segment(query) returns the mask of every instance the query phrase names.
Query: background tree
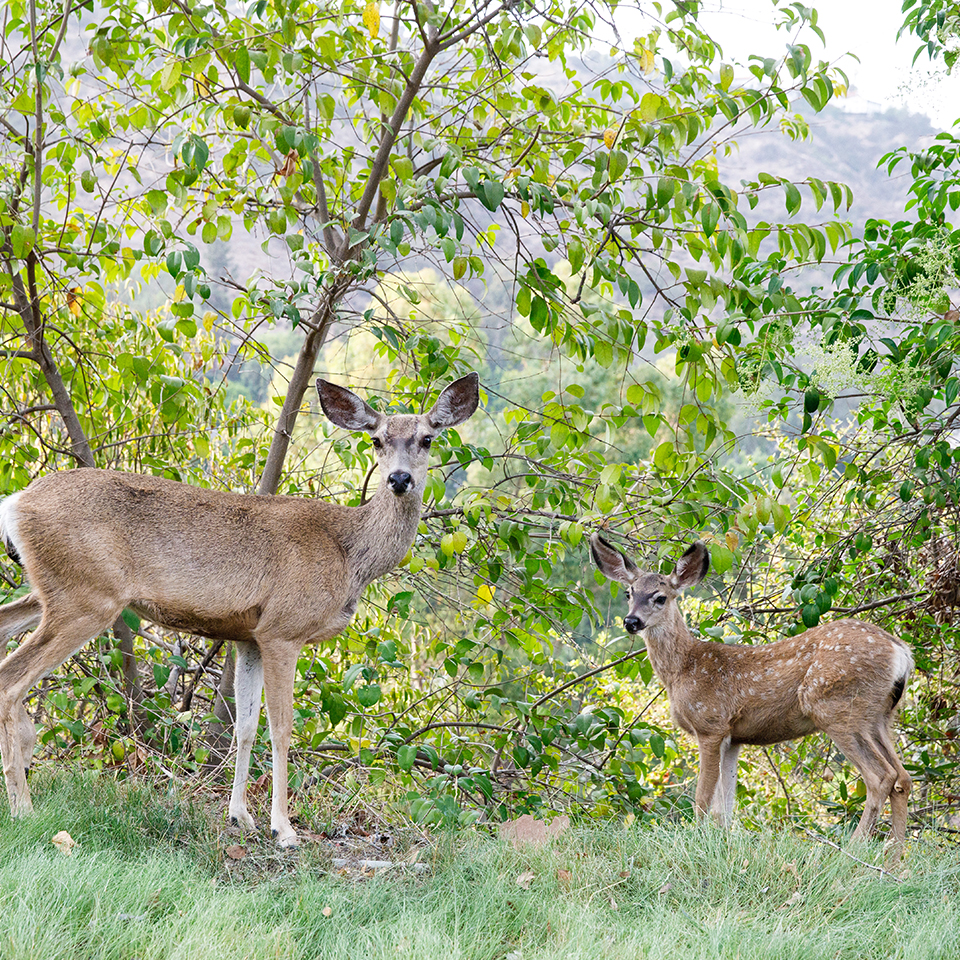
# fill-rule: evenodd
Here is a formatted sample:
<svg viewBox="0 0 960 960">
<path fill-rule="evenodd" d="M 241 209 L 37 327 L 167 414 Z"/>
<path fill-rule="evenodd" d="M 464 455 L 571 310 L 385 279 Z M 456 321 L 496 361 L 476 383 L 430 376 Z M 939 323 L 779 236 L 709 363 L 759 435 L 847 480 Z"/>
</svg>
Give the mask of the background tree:
<svg viewBox="0 0 960 960">
<path fill-rule="evenodd" d="M 833 607 L 899 618 L 944 592 L 920 574 L 957 541 L 950 514 L 954 320 L 943 297 L 954 268 L 938 254 L 949 228 L 923 220 L 853 229 L 841 221 L 852 195 L 840 182 L 762 173 L 734 185 L 726 172 L 737 136 L 760 127 L 802 139 L 809 116 L 846 88 L 844 74 L 816 61 L 804 37 L 818 35 L 816 12 L 797 5 L 772 10 L 789 39 L 784 55 L 731 63 L 699 23 L 696 3 L 568 7 L 561 3 L 335 4 L 259 0 L 248 7 L 120 0 L 55 6 L 30 0 L 8 6 L 2 43 L 2 307 L 4 417 L 0 482 L 12 491 L 43 470 L 75 464 L 153 471 L 203 485 L 361 500 L 374 462 L 367 441 L 331 436 L 303 400 L 316 372 L 333 373 L 396 408 L 422 410 L 448 379 L 481 368 L 487 412 L 443 439 L 417 544 L 397 574 L 377 586 L 336 648 L 316 650 L 300 663 L 297 770 L 306 777 L 335 758 L 391 789 L 414 817 L 435 822 L 587 800 L 594 810 L 670 811 L 689 749 L 665 723 L 643 647 L 604 627 L 618 608 L 587 568 L 584 533 L 601 525 L 647 562 L 669 564 L 679 543 L 701 535 L 712 548 L 714 594 L 699 611 L 707 635 L 743 639 L 811 624 Z M 115 685 L 112 641 L 75 659 L 35 702 L 51 719 L 48 748 L 82 746 L 98 761 L 150 765 L 162 753 L 190 765 L 207 757 L 194 735 L 214 702 L 220 652 L 194 639 L 164 635 L 131 619 L 141 669 Z M 947 140 L 940 151 L 914 159 L 915 205 L 952 206 Z M 794 803 L 782 769 L 829 759 L 816 744 L 777 758 L 779 780 L 746 777 L 744 790 Z M 144 731 L 136 742 L 120 721 L 135 681 L 143 686 Z M 834 283 L 812 287 L 801 267 L 844 260 Z M 842 770 L 823 790 L 845 812 L 857 805 Z M 919 625 L 913 636 L 920 654 L 945 665 Z M 921 774 L 942 762 L 927 754 L 910 769 Z M 786 215 L 765 216 L 774 195 Z"/>
</svg>

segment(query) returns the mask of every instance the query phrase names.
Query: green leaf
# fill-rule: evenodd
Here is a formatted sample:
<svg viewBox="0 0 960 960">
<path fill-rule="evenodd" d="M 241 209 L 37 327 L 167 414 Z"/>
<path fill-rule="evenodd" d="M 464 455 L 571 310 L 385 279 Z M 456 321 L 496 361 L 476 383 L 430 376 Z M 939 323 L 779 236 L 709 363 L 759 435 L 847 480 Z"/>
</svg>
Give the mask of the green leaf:
<svg viewBox="0 0 960 960">
<path fill-rule="evenodd" d="M 493 212 L 497 210 L 503 201 L 505 194 L 505 190 L 503 184 L 498 181 L 489 179 L 483 181 L 478 185 L 477 192 L 478 197 L 487 209 Z"/>
<path fill-rule="evenodd" d="M 609 178 L 611 182 L 616 181 L 626 170 L 629 163 L 627 154 L 621 150 L 612 150 L 609 156 L 608 171 Z"/>
<path fill-rule="evenodd" d="M 369 684 L 358 689 L 356 694 L 358 702 L 362 707 L 367 708 L 372 706 L 379 702 L 382 696 L 381 687 L 377 684 Z"/>
<path fill-rule="evenodd" d="M 577 274 L 583 265 L 585 257 L 585 251 L 582 243 L 576 238 L 572 238 L 567 244 L 567 256 L 572 274 Z"/>
<path fill-rule="evenodd" d="M 16 222 L 11 229 L 10 236 L 10 242 L 11 248 L 14 258 L 21 259 L 27 256 L 33 248 L 35 242 L 36 236 L 32 227 L 26 226 Z"/>
<path fill-rule="evenodd" d="M 233 51 L 233 64 L 237 72 L 239 78 L 244 84 L 249 84 L 250 78 L 250 56 L 247 47 L 241 44 L 236 47 Z"/>
<path fill-rule="evenodd" d="M 657 119 L 660 108 L 664 102 L 661 96 L 652 92 L 648 92 L 643 95 L 640 104 L 640 114 L 642 119 L 646 122 L 651 122 Z"/>
<path fill-rule="evenodd" d="M 398 155 L 391 160 L 391 165 L 398 179 L 402 182 L 407 182 L 412 178 L 413 172 L 413 164 L 409 157 Z"/>
<path fill-rule="evenodd" d="M 550 312 L 547 302 L 538 295 L 532 298 L 530 306 L 530 321 L 533 328 L 539 332 L 543 331 L 550 317 Z"/>
<path fill-rule="evenodd" d="M 608 341 L 604 339 L 598 339 L 594 341 L 593 348 L 594 356 L 598 364 L 603 368 L 608 368 L 612 364 L 614 357 L 614 352 L 613 345 Z"/>
<path fill-rule="evenodd" d="M 413 768 L 417 758 L 418 750 L 416 746 L 412 744 L 406 744 L 399 747 L 397 751 L 397 762 L 401 770 L 408 772 Z"/>
<path fill-rule="evenodd" d="M 667 177 L 662 177 L 657 181 L 656 201 L 658 207 L 663 207 L 673 200 L 676 188 L 676 182 L 673 178 Z"/>
<path fill-rule="evenodd" d="M 673 442 L 669 441 L 663 441 L 656 449 L 654 453 L 654 465 L 660 470 L 665 472 L 671 470 L 675 461 L 676 452 Z"/>
<path fill-rule="evenodd" d="M 718 224 L 720 215 L 720 209 L 718 205 L 713 203 L 708 203 L 701 210 L 701 222 L 705 235 L 709 237 L 714 233 Z"/>
<path fill-rule="evenodd" d="M 785 203 L 787 211 L 792 217 L 800 208 L 801 204 L 801 194 L 795 184 L 789 182 L 785 184 Z"/>
<path fill-rule="evenodd" d="M 358 678 L 365 668 L 364 663 L 357 663 L 348 668 L 344 675 L 342 682 L 342 687 L 345 693 L 349 692 Z"/>
</svg>

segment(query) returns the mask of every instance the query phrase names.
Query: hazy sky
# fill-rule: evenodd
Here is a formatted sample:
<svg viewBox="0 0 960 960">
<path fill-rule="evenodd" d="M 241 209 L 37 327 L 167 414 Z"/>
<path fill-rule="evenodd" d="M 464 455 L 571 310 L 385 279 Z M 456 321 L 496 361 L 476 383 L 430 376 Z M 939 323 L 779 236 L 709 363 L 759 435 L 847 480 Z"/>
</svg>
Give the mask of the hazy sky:
<svg viewBox="0 0 960 960">
<path fill-rule="evenodd" d="M 934 123 L 948 130 L 960 116 L 960 66 L 954 76 L 947 77 L 940 59 L 934 69 L 924 53 L 912 67 L 911 60 L 919 43 L 915 37 L 905 37 L 897 44 L 896 35 L 901 22 L 900 0 L 804 0 L 819 11 L 819 25 L 826 35 L 826 49 L 810 31 L 802 40 L 809 44 L 815 57 L 838 61 L 851 79 L 851 95 L 846 107 L 857 110 L 907 106 L 915 112 L 927 114 Z M 750 53 L 780 54 L 790 38 L 785 32 L 773 30 L 774 15 L 771 0 L 705 0 L 703 22 L 722 45 L 725 56 L 744 62 Z M 860 57 L 860 64 L 851 57 L 843 57 L 848 52 Z"/>
</svg>

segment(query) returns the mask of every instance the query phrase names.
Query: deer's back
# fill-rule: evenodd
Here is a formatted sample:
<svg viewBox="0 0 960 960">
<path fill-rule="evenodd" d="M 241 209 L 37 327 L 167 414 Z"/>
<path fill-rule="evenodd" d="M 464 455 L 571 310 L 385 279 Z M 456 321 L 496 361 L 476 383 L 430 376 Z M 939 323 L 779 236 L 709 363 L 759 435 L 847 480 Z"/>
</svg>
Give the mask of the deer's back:
<svg viewBox="0 0 960 960">
<path fill-rule="evenodd" d="M 33 587 L 46 596 L 73 580 L 93 595 L 101 588 L 124 605 L 131 605 L 167 626 L 210 636 L 245 639 L 271 605 L 306 606 L 304 615 L 327 619 L 344 604 L 350 587 L 345 555 L 339 536 L 350 508 L 299 497 L 265 497 L 204 489 L 158 477 L 85 469 L 46 474 L 17 495 L 15 510 L 18 547 Z"/>
</svg>

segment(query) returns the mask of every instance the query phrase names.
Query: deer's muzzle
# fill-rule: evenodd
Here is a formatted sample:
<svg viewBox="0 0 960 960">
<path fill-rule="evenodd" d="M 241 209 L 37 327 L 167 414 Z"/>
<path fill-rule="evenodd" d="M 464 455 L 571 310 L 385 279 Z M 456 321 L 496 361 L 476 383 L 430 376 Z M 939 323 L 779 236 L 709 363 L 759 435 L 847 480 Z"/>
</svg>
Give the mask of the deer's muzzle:
<svg viewBox="0 0 960 960">
<path fill-rule="evenodd" d="M 624 618 L 623 624 L 628 633 L 633 634 L 637 633 L 643 629 L 644 625 L 640 618 L 632 615 L 630 615 Z"/>
<path fill-rule="evenodd" d="M 413 485 L 413 479 L 410 473 L 403 471 L 395 471 L 388 476 L 388 484 L 393 493 L 398 496 L 405 494 Z"/>
</svg>

